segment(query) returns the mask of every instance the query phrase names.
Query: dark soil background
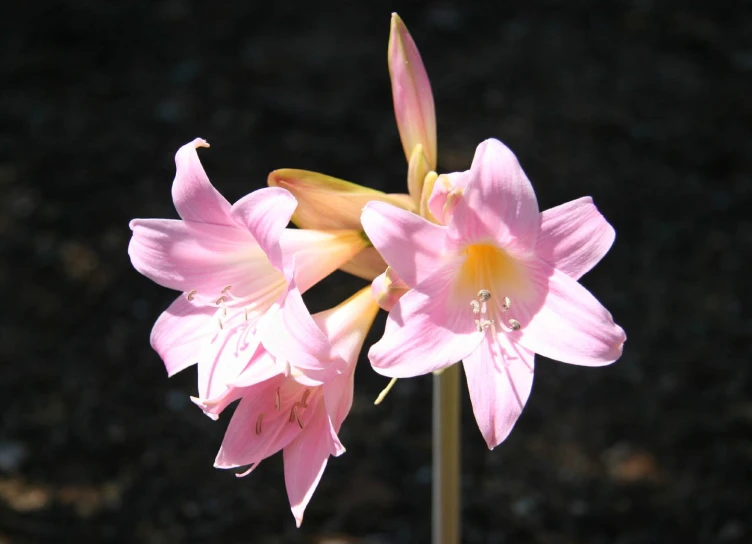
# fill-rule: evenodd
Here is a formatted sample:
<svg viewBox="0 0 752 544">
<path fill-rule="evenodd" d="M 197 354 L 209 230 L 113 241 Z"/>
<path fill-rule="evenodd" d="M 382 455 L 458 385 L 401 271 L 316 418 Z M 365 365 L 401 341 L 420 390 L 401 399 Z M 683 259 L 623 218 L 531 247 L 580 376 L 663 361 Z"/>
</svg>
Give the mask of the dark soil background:
<svg viewBox="0 0 752 544">
<path fill-rule="evenodd" d="M 216 542 L 369 544 L 429 542 L 430 531 L 430 377 L 401 382 L 382 406 L 371 405 L 386 381 L 360 361 L 354 407 L 341 435 L 349 453 L 331 461 L 299 531 L 289 511 L 279 455 L 243 481 L 212 467 L 228 418 L 213 423 L 188 401 L 196 386 L 193 368 L 170 380 L 148 342 L 151 325 L 175 295 L 135 273 L 126 255 L 132 217 L 176 217 L 170 196 L 176 149 L 200 135 L 213 145 L 200 155 L 212 181 L 232 201 L 265 184 L 268 171 L 285 166 L 317 170 L 389 191 L 404 192 L 406 167 L 393 118 L 386 57 L 390 12 L 399 11 L 420 46 L 436 95 L 441 172 L 468 168 L 476 144 L 492 135 L 511 145 L 535 185 L 542 209 L 589 194 L 618 231 L 613 251 L 582 281 L 603 301 L 630 336 L 620 362 L 598 370 L 539 360 L 531 401 L 510 438 L 493 452 L 486 449 L 466 401 L 463 416 L 463 543 L 740 543 L 752 540 L 752 423 L 749 286 L 741 277 L 750 264 L 752 179 L 752 8 L 749 2 L 568 1 L 286 2 L 111 1 L 15 2 L 0 16 L 0 397 L 0 542 Z M 342 275 L 327 282 L 307 298 L 314 311 L 336 303 L 364 282 Z"/>
</svg>

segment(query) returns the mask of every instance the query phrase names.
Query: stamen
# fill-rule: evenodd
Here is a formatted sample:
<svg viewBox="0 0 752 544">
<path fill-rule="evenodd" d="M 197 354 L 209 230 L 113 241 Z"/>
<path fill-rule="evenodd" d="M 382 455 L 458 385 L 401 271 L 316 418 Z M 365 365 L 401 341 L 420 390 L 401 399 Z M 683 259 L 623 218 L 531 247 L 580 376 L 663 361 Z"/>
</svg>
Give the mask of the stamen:
<svg viewBox="0 0 752 544">
<path fill-rule="evenodd" d="M 298 418 L 297 412 L 299 405 L 300 407 L 300 402 L 295 402 L 297 403 L 294 403 L 291 409 L 290 417 L 289 418 L 289 422 L 293 422 L 294 420 Z"/>
<path fill-rule="evenodd" d="M 262 423 L 264 415 L 264 413 L 263 412 L 258 415 L 255 428 L 255 433 L 256 435 L 260 435 L 262 431 Z"/>
<path fill-rule="evenodd" d="M 478 291 L 477 295 L 478 299 L 482 302 L 487 302 L 491 297 L 491 292 L 486 289 L 482 289 Z"/>
<path fill-rule="evenodd" d="M 294 410 L 295 418 L 301 430 L 302 428 L 303 430 L 303 424 L 300 418 L 299 413 L 297 409 Z"/>
<path fill-rule="evenodd" d="M 216 305 L 220 305 L 227 301 L 227 297 L 223 295 L 216 299 L 215 303 Z"/>
<path fill-rule="evenodd" d="M 248 321 L 248 308 L 246 307 L 244 307 L 244 313 L 245 321 Z"/>
<path fill-rule="evenodd" d="M 188 301 L 193 301 L 197 292 L 195 289 L 194 289 L 189 292 L 188 292 L 186 296 Z"/>
<path fill-rule="evenodd" d="M 374 402 L 374 405 L 379 405 L 384 399 L 390 391 L 396 382 L 398 378 L 392 378 L 388 385 L 383 389 Z"/>
<path fill-rule="evenodd" d="M 232 287 L 232 285 L 228 285 L 222 289 L 221 293 L 224 294 L 228 293 Z"/>
<path fill-rule="evenodd" d="M 505 296 L 503 299 L 502 306 L 504 311 L 508 311 L 510 309 L 511 305 L 511 300 L 509 297 Z"/>
<path fill-rule="evenodd" d="M 508 322 L 509 326 L 512 330 L 512 331 L 516 331 L 520 330 L 521 326 L 520 322 L 514 319 L 510 319 Z"/>
<path fill-rule="evenodd" d="M 218 321 L 220 329 L 223 330 L 223 324 L 221 318 L 218 317 Z"/>
<path fill-rule="evenodd" d="M 310 395 L 310 390 L 306 389 L 303 394 L 301 401 L 301 406 L 304 408 L 308 407 L 307 400 Z"/>
<path fill-rule="evenodd" d="M 476 300 L 472 300 L 470 303 L 473 313 L 477 315 L 478 314 L 480 313 L 480 303 Z"/>
<path fill-rule="evenodd" d="M 278 412 L 281 410 L 281 401 L 280 390 L 279 386 L 276 390 L 275 395 L 275 407 Z"/>
</svg>

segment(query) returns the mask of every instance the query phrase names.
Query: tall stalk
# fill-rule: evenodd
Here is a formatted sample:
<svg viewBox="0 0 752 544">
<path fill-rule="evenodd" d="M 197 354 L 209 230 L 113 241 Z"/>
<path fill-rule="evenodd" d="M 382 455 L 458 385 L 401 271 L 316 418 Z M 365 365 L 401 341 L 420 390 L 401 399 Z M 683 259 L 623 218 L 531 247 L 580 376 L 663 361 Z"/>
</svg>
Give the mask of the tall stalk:
<svg viewBox="0 0 752 544">
<path fill-rule="evenodd" d="M 432 531 L 432 544 L 459 544 L 460 540 L 460 437 L 459 426 L 460 404 L 460 365 L 456 364 L 433 376 L 433 448 Z"/>
</svg>

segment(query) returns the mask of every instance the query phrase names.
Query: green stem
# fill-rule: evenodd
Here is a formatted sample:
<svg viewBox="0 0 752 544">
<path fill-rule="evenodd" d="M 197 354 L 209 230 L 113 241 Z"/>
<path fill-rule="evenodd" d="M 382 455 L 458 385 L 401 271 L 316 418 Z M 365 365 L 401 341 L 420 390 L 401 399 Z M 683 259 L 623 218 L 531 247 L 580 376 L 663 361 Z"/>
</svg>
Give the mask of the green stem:
<svg viewBox="0 0 752 544">
<path fill-rule="evenodd" d="M 432 544 L 460 544 L 460 451 L 459 421 L 460 409 L 460 365 L 456 364 L 433 376 L 433 469 L 432 512 Z"/>
</svg>

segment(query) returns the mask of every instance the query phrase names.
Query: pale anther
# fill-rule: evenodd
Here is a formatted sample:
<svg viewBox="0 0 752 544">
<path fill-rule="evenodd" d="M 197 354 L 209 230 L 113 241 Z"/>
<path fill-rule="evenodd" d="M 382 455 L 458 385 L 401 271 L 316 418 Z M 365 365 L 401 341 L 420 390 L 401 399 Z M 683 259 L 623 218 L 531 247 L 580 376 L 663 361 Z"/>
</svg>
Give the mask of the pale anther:
<svg viewBox="0 0 752 544">
<path fill-rule="evenodd" d="M 479 314 L 480 312 L 480 303 L 476 300 L 472 300 L 470 303 L 474 314 Z"/>
<path fill-rule="evenodd" d="M 508 323 L 510 327 L 513 331 L 517 331 L 520 330 L 521 326 L 520 322 L 514 319 L 509 319 Z"/>
<path fill-rule="evenodd" d="M 256 435 L 260 435 L 262 431 L 262 422 L 264 414 L 265 413 L 262 413 L 258 415 L 256 423 L 255 430 Z"/>
<path fill-rule="evenodd" d="M 505 296 L 503 299 L 502 305 L 505 311 L 510 309 L 511 305 L 511 300 L 510 298 Z"/>
<path fill-rule="evenodd" d="M 216 305 L 218 305 L 222 304 L 227 301 L 227 298 L 223 295 L 224 296 L 220 296 L 215 302 Z"/>
<path fill-rule="evenodd" d="M 197 292 L 195 289 L 187 293 L 187 300 L 189 301 L 193 301 Z"/>
<path fill-rule="evenodd" d="M 232 287 L 231 285 L 227 285 L 227 286 L 223 288 L 221 292 L 223 294 L 227 294 L 225 293 L 229 292 Z"/>
<path fill-rule="evenodd" d="M 478 291 L 477 295 L 478 299 L 482 302 L 487 302 L 491 297 L 491 292 L 485 289 L 482 289 Z"/>
<path fill-rule="evenodd" d="M 304 409 L 308 406 L 307 401 L 310 395 L 310 390 L 306 389 L 303 394 L 301 401 L 301 405 Z"/>
<path fill-rule="evenodd" d="M 280 390 L 281 389 L 277 388 L 275 394 L 275 407 L 278 412 L 281 410 L 281 401 Z"/>
</svg>

